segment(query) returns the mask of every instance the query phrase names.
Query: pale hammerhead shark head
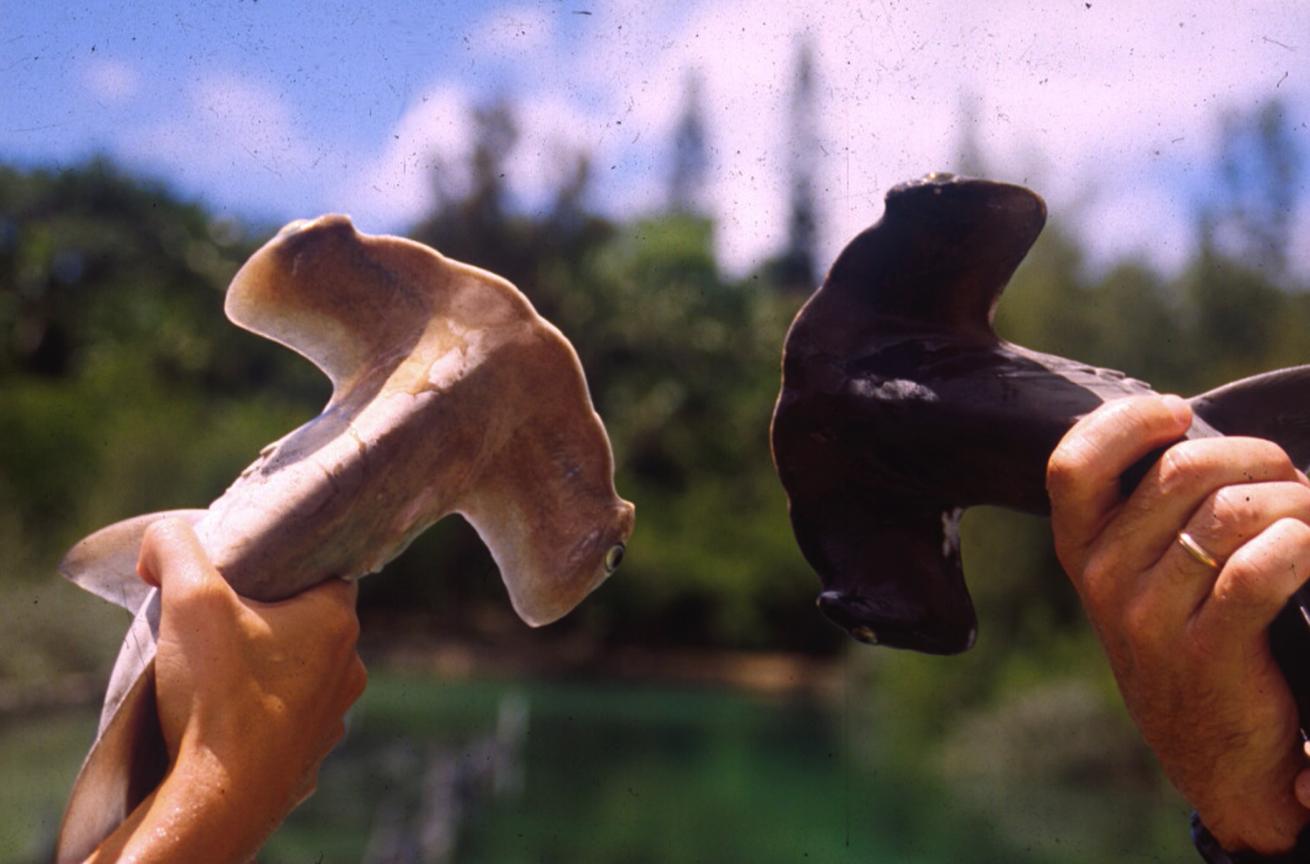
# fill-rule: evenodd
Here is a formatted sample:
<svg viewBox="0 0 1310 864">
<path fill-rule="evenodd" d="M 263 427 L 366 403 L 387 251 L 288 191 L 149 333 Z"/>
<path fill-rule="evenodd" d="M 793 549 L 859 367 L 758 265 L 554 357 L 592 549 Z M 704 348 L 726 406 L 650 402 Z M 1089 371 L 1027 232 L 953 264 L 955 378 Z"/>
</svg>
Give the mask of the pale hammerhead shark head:
<svg viewBox="0 0 1310 864">
<path fill-rule="evenodd" d="M 144 530 L 163 515 L 188 518 L 218 571 L 243 596 L 262 601 L 281 600 L 329 578 L 357 579 L 382 568 L 426 528 L 451 512 L 463 514 L 489 546 L 519 617 L 536 627 L 565 615 L 617 568 L 634 524 L 634 506 L 615 495 L 610 441 L 592 405 L 581 365 L 571 345 L 513 285 L 490 273 L 446 258 L 424 245 L 396 237 L 361 235 L 344 215 L 290 223 L 245 263 L 227 291 L 225 310 L 232 322 L 301 353 L 327 374 L 335 389 L 323 413 L 266 448 L 220 497 L 203 510 L 148 514 L 106 527 L 75 545 L 59 566 L 63 576 L 136 614 L 112 674 L 97 736 L 71 792 L 56 853 L 59 862 L 82 860 L 160 783 L 167 759 L 154 708 L 154 662 L 160 610 L 158 592 L 136 577 L 136 561 Z"/>
</svg>

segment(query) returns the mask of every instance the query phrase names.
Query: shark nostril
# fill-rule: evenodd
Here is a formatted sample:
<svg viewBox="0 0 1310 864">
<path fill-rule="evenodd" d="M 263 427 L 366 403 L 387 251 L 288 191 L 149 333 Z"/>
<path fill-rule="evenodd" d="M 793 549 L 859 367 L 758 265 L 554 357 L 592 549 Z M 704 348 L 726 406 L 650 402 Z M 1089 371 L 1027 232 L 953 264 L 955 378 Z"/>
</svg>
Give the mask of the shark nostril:
<svg viewBox="0 0 1310 864">
<path fill-rule="evenodd" d="M 967 621 L 954 620 L 930 609 L 918 610 L 907 607 L 890 607 L 886 604 L 880 604 L 865 595 L 837 590 L 825 590 L 817 597 L 817 605 L 823 615 L 857 641 L 868 644 L 910 649 L 935 654 L 955 654 L 968 649 L 974 642 L 976 631 L 971 619 Z"/>
<path fill-rule="evenodd" d="M 852 637 L 861 642 L 868 644 L 879 644 L 874 630 L 866 625 L 861 625 L 852 628 L 848 631 Z"/>
<path fill-rule="evenodd" d="M 828 590 L 820 593 L 816 600 L 816 605 L 822 610 L 826 611 L 826 608 L 832 605 L 840 603 L 844 597 L 843 593 L 836 591 Z"/>
</svg>

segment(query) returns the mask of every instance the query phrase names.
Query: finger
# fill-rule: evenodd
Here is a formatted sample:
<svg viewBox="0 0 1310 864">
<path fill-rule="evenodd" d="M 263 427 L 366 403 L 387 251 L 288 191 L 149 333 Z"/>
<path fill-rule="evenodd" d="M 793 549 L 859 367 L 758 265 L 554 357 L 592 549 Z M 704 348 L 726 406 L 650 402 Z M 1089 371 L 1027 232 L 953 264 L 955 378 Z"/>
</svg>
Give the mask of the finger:
<svg viewBox="0 0 1310 864">
<path fill-rule="evenodd" d="M 313 588 L 309 589 L 319 591 L 325 598 L 354 610 L 358 595 L 358 579 L 344 579 L 336 578 L 326 580 Z"/>
<path fill-rule="evenodd" d="M 300 595 L 304 602 L 312 605 L 316 610 L 314 616 L 315 626 L 344 645 L 355 646 L 359 633 L 359 624 L 356 608 L 358 585 L 355 580 L 346 580 L 334 578 L 308 589 Z"/>
<path fill-rule="evenodd" d="M 1299 803 L 1304 807 L 1310 810 L 1310 767 L 1306 767 L 1301 770 L 1294 783 L 1294 793 Z M 1306 756 L 1310 758 L 1310 742 L 1303 744 L 1303 751 Z"/>
<path fill-rule="evenodd" d="M 1216 437 L 1182 442 L 1168 449 L 1146 474 L 1133 494 L 1108 520 L 1089 553 L 1087 563 L 1075 584 L 1084 598 L 1098 608 L 1119 608 L 1130 602 L 1146 613 L 1155 614 L 1161 611 L 1147 594 L 1161 589 L 1160 571 L 1194 581 L 1194 589 L 1204 594 L 1216 575 L 1173 556 L 1187 551 L 1178 546 L 1179 531 L 1217 490 L 1229 485 L 1244 485 L 1254 481 L 1298 481 L 1296 470 L 1283 450 L 1273 443 L 1259 439 Z M 1195 593 L 1188 600 L 1188 614 L 1201 600 Z M 1181 624 L 1184 619 L 1176 616 L 1172 621 Z"/>
<path fill-rule="evenodd" d="M 1310 524 L 1310 488 L 1298 481 L 1275 481 L 1269 482 L 1224 486 L 1210 495 L 1187 523 L 1186 530 L 1206 548 L 1222 560 L 1234 553 L 1239 547 L 1281 518 L 1295 518 Z"/>
<path fill-rule="evenodd" d="M 1296 466 L 1278 445 L 1263 439 L 1236 437 L 1215 437 L 1182 442 L 1168 449 L 1148 471 L 1105 533 L 1107 542 L 1122 544 L 1124 565 L 1140 569 L 1154 565 L 1175 543 L 1179 526 L 1186 524 L 1212 494 L 1223 487 L 1268 482 L 1299 482 Z"/>
<path fill-rule="evenodd" d="M 345 689 L 345 705 L 343 710 L 354 704 L 365 691 L 368 683 L 368 677 L 367 669 L 357 652 L 350 662 Z"/>
<path fill-rule="evenodd" d="M 1310 577 L 1310 525 L 1297 519 L 1278 520 L 1232 554 L 1224 564 L 1210 594 L 1195 613 L 1195 625 L 1199 637 L 1216 645 L 1261 645 L 1266 630 L 1291 596 Z"/>
<path fill-rule="evenodd" d="M 354 610 L 358 595 L 358 579 L 328 578 L 295 595 L 281 600 L 269 601 L 258 601 L 246 599 L 244 602 L 255 609 L 274 610 L 301 602 L 325 603 L 331 606 Z"/>
<path fill-rule="evenodd" d="M 144 534 L 137 572 L 145 580 L 161 589 L 161 602 L 165 608 L 185 601 L 226 594 L 232 591 L 210 562 L 190 524 L 181 519 L 166 518 L 153 523 Z"/>
<path fill-rule="evenodd" d="M 1170 622 L 1185 623 L 1211 592 L 1225 561 L 1244 544 L 1281 519 L 1290 518 L 1310 523 L 1310 489 L 1296 481 L 1225 486 L 1209 495 L 1183 529 L 1201 551 L 1195 553 L 1188 550 L 1178 533 L 1158 564 L 1147 576 L 1140 601 L 1149 608 L 1148 616 L 1165 630 Z M 1208 556 L 1214 563 L 1201 560 Z"/>
<path fill-rule="evenodd" d="M 241 601 L 268 622 L 280 622 L 276 626 L 293 628 L 315 642 L 333 646 L 342 650 L 352 650 L 357 643 L 359 634 L 359 622 L 356 610 L 358 587 L 355 580 L 330 578 L 284 600 L 269 602 L 246 600 Z"/>
<path fill-rule="evenodd" d="M 1077 549 L 1086 547 L 1098 536 L 1104 525 L 1121 500 L 1120 477 L 1135 463 L 1153 450 L 1181 437 L 1191 423 L 1191 409 L 1179 396 L 1152 396 L 1126 398 L 1108 403 L 1080 420 L 1058 444 L 1048 463 L 1046 482 L 1052 505 L 1052 518 L 1060 544 Z"/>
</svg>

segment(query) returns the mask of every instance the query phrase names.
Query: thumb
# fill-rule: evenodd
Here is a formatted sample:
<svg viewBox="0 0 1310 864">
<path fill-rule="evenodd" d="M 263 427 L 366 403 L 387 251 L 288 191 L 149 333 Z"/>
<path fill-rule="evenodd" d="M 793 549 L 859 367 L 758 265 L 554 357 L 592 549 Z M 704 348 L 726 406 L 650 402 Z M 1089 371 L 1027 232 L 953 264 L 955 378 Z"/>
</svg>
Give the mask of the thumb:
<svg viewBox="0 0 1310 864">
<path fill-rule="evenodd" d="M 139 576 L 148 583 L 159 588 L 161 592 L 161 602 L 164 608 L 183 602 L 217 598 L 232 591 L 209 560 L 194 531 L 187 521 L 172 517 L 161 519 L 150 525 L 144 535 L 137 568 Z"/>
</svg>

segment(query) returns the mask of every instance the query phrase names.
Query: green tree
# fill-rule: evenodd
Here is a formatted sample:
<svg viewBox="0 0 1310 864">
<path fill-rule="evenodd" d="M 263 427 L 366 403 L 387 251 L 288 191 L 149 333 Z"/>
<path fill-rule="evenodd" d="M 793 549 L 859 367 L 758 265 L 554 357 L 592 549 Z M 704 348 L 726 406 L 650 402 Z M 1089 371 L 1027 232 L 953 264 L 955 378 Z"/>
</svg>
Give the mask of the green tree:
<svg viewBox="0 0 1310 864">
<path fill-rule="evenodd" d="M 673 213 L 698 214 L 703 210 L 706 181 L 710 163 L 702 90 L 703 83 L 699 73 L 692 71 L 686 75 L 682 111 L 674 133 L 673 163 L 669 181 L 668 207 Z"/>
<path fill-rule="evenodd" d="M 1277 281 L 1286 276 L 1292 224 L 1305 157 L 1298 148 L 1286 107 L 1281 99 L 1272 99 L 1247 112 L 1231 110 L 1223 115 L 1219 137 L 1216 200 L 1203 207 L 1199 219 L 1201 246 L 1211 256 L 1218 249 Z"/>
</svg>

